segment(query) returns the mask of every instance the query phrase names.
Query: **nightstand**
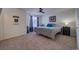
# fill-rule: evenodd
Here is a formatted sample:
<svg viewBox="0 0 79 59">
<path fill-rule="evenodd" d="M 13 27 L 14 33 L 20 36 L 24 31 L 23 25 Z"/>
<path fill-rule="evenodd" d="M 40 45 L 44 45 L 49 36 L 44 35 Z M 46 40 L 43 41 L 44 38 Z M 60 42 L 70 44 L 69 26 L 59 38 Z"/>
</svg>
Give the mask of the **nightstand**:
<svg viewBox="0 0 79 59">
<path fill-rule="evenodd" d="M 63 35 L 71 36 L 70 35 L 70 27 L 63 27 L 62 30 Z"/>
</svg>

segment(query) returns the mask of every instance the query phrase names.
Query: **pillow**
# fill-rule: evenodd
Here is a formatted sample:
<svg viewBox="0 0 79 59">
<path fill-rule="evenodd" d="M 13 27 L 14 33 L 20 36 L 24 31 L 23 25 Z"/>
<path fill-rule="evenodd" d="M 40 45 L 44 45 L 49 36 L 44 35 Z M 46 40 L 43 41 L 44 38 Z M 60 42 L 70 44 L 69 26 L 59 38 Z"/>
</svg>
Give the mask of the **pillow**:
<svg viewBox="0 0 79 59">
<path fill-rule="evenodd" d="M 55 27 L 57 25 L 55 24 L 47 24 L 47 27 Z"/>
</svg>

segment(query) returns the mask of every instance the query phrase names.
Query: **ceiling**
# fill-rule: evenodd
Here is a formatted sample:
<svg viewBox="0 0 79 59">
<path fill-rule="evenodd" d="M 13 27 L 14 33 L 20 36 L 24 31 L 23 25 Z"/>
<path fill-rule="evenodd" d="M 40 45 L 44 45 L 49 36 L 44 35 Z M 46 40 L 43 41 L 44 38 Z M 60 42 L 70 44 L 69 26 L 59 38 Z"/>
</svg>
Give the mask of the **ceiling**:
<svg viewBox="0 0 79 59">
<path fill-rule="evenodd" d="M 44 14 L 39 12 L 39 8 L 22 8 L 27 11 L 25 12 L 27 13 L 36 15 L 40 15 L 49 14 L 54 14 L 68 10 L 69 10 L 73 8 L 43 8 L 43 10 L 45 13 Z"/>
</svg>

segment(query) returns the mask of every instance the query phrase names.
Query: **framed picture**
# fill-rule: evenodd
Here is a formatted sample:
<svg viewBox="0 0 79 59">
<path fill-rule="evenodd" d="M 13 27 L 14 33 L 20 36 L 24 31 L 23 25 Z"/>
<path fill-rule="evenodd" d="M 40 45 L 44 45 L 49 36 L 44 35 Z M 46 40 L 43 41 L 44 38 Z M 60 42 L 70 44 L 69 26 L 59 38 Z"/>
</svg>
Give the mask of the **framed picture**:
<svg viewBox="0 0 79 59">
<path fill-rule="evenodd" d="M 13 18 L 19 18 L 19 16 L 13 16 Z"/>
<path fill-rule="evenodd" d="M 19 19 L 14 19 L 14 23 L 15 21 L 17 24 L 18 20 Z"/>
<path fill-rule="evenodd" d="M 56 22 L 56 16 L 50 16 L 49 18 L 49 22 Z"/>
<path fill-rule="evenodd" d="M 13 20 L 14 20 L 13 24 L 16 25 L 20 24 L 19 23 L 19 16 L 13 16 Z"/>
</svg>

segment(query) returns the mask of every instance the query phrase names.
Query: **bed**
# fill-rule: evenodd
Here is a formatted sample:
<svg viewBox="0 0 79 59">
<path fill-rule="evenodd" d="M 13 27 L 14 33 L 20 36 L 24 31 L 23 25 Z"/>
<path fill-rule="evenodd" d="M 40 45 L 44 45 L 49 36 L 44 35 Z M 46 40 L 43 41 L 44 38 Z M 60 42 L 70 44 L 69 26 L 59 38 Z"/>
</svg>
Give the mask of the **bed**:
<svg viewBox="0 0 79 59">
<path fill-rule="evenodd" d="M 37 34 L 41 34 L 45 36 L 52 38 L 50 39 L 55 39 L 56 34 L 60 32 L 61 32 L 61 27 L 37 27 L 36 26 L 35 31 Z"/>
</svg>

